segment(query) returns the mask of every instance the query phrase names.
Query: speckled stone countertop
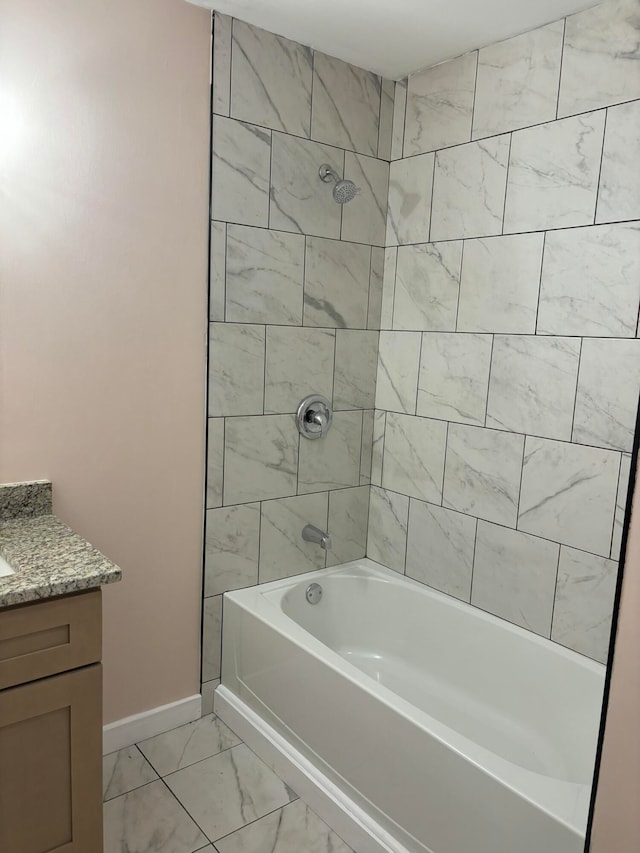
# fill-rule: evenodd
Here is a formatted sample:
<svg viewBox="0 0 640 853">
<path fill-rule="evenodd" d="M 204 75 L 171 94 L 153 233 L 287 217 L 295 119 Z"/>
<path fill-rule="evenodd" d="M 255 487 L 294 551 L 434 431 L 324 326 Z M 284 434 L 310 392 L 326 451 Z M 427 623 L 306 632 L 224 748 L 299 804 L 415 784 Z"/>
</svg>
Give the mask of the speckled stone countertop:
<svg viewBox="0 0 640 853">
<path fill-rule="evenodd" d="M 0 608 L 94 588 L 121 580 L 122 571 L 90 544 L 51 514 L 51 484 L 46 481 L 0 485 L 0 552 L 15 573 L 0 577 Z"/>
</svg>

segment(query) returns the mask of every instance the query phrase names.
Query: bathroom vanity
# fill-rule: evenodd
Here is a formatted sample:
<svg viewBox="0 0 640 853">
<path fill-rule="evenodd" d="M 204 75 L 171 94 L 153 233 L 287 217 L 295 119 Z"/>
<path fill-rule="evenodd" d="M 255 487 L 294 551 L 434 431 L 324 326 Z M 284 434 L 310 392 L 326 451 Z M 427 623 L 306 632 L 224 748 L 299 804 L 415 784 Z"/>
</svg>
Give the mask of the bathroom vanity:
<svg viewBox="0 0 640 853">
<path fill-rule="evenodd" d="M 15 853 L 100 853 L 102 849 L 102 740 L 101 585 L 120 580 L 121 570 L 51 514 L 51 484 L 34 483 L 0 487 L 0 552 L 6 561 L 0 580 L 0 850 Z"/>
</svg>

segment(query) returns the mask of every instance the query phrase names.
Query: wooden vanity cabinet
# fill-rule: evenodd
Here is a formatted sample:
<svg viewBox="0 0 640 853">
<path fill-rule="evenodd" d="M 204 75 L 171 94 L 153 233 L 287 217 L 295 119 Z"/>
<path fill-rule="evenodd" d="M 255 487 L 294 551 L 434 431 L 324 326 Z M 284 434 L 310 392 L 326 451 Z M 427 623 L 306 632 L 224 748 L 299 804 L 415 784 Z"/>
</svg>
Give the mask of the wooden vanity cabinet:
<svg viewBox="0 0 640 853">
<path fill-rule="evenodd" d="M 102 696 L 101 647 L 101 594 L 98 589 L 86 592 L 0 610 L 0 852 L 5 853 L 99 853 L 103 850 L 102 831 Z"/>
</svg>

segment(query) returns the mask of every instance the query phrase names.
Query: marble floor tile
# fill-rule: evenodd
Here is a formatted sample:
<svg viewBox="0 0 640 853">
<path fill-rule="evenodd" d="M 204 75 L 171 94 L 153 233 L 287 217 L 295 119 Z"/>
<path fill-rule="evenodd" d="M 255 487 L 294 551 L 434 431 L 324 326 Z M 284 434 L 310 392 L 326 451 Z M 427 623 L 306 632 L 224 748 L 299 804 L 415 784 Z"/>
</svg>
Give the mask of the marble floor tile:
<svg viewBox="0 0 640 853">
<path fill-rule="evenodd" d="M 220 678 L 221 658 L 222 599 L 222 595 L 204 598 L 203 607 L 202 668 L 202 682 Z"/>
<path fill-rule="evenodd" d="M 214 115 L 212 133 L 212 218 L 216 220 L 265 227 L 269 226 L 269 176 L 271 153 L 271 132 L 257 126 Z"/>
<path fill-rule="evenodd" d="M 239 744 L 240 740 L 219 718 L 212 714 L 138 743 L 138 747 L 150 763 L 161 776 L 167 775 Z"/>
<path fill-rule="evenodd" d="M 612 616 L 618 567 L 617 562 L 563 546 L 561 550 L 553 618 L 552 639 L 561 644 L 606 664 L 609 645 Z"/>
<path fill-rule="evenodd" d="M 231 85 L 231 115 L 235 118 L 300 136 L 310 136 L 313 52 L 310 48 L 236 19 L 233 23 L 233 39 Z"/>
<path fill-rule="evenodd" d="M 421 336 L 420 332 L 405 332 L 384 331 L 380 332 L 376 393 L 376 408 L 415 414 L 415 409 L 420 356 Z"/>
<path fill-rule="evenodd" d="M 227 229 L 226 304 L 226 322 L 249 323 L 268 323 L 290 325 L 302 325 L 305 238 L 301 235 L 242 226 L 229 225 Z"/>
<path fill-rule="evenodd" d="M 625 518 L 630 476 L 631 460 L 630 456 L 623 454 L 621 460 L 621 465 L 617 492 L 611 553 L 611 558 L 615 560 L 620 559 L 621 555 L 622 536 Z"/>
<path fill-rule="evenodd" d="M 411 75 L 408 82 L 404 146 L 405 157 L 468 142 L 471 138 L 471 130 L 478 52 L 473 51 Z"/>
<path fill-rule="evenodd" d="M 213 62 L 212 67 L 213 113 L 228 116 L 230 109 L 231 69 L 231 55 L 232 25 L 233 19 L 229 16 L 214 12 Z"/>
<path fill-rule="evenodd" d="M 266 339 L 265 398 L 265 413 L 294 413 L 302 399 L 310 393 L 321 394 L 331 401 L 333 388 L 335 344 L 335 333 L 333 329 L 277 326 L 268 326 Z"/>
<path fill-rule="evenodd" d="M 531 334 L 535 333 L 540 278 L 543 250 L 543 234 L 523 234 L 465 241 L 462 267 L 457 330 L 472 332 L 494 332 L 510 334 Z"/>
<path fill-rule="evenodd" d="M 326 552 L 316 544 L 305 541 L 302 537 L 302 530 L 307 524 L 311 524 L 324 531 L 328 529 L 327 519 L 328 513 L 328 496 L 326 492 L 317 493 L 271 501 L 263 501 L 262 508 L 260 539 L 260 562 L 259 583 L 265 583 L 304 572 L 324 568 Z"/>
<path fill-rule="evenodd" d="M 226 252 L 226 244 L 227 224 L 223 222 L 216 222 L 212 221 L 210 233 L 210 264 L 209 287 L 209 320 L 212 322 L 225 320 Z"/>
<path fill-rule="evenodd" d="M 370 156 L 377 156 L 381 82 L 380 77 L 367 70 L 356 67 L 341 60 L 316 51 L 314 58 L 313 100 L 311 134 L 313 139 Z"/>
<path fill-rule="evenodd" d="M 581 343 L 579 338 L 545 337 L 519 335 L 509 336 L 496 335 L 494 340 L 487 407 L 486 426 L 516 432 L 569 441 L 571 436 Z"/>
<path fill-rule="evenodd" d="M 351 849 L 321 820 L 309 808 L 304 802 L 298 800 L 272 813 L 216 842 L 219 853 L 352 853 Z"/>
<path fill-rule="evenodd" d="M 368 485 L 355 488 L 337 490 L 329 493 L 329 507 L 328 530 L 332 540 L 332 548 L 327 554 L 327 566 L 332 566 L 358 559 L 365 556 L 366 546 L 370 491 Z"/>
<path fill-rule="evenodd" d="M 393 328 L 399 330 L 453 331 L 456 326 L 463 246 L 462 240 L 442 243 L 425 243 L 398 247 L 393 310 Z"/>
<path fill-rule="evenodd" d="M 375 398 L 379 333 L 375 331 L 336 329 L 335 370 L 333 388 L 333 405 L 335 410 L 361 409 L 373 409 L 375 402 Z"/>
<path fill-rule="evenodd" d="M 496 235 L 502 233 L 504 203 L 510 143 L 510 136 L 506 134 L 440 151 L 435 154 L 435 167 L 430 241 L 436 241 Z"/>
<path fill-rule="evenodd" d="M 537 328 L 537 334 L 577 335 L 623 337 L 635 337 L 640 297 L 640 225 L 636 223 L 621 223 L 547 232 L 545 239 Z"/>
<path fill-rule="evenodd" d="M 349 411 L 335 412 L 329 433 L 320 441 L 301 439 L 298 478 L 298 493 L 303 494 L 360 485 L 360 467 L 362 436 L 362 411 Z"/>
<path fill-rule="evenodd" d="M 572 441 L 592 445 L 631 452 L 633 443 L 640 385 L 640 340 L 584 338 L 582 346 Z"/>
<path fill-rule="evenodd" d="M 394 493 L 378 487 L 371 487 L 367 548 L 367 557 L 393 570 L 404 573 L 407 536 L 409 501 L 407 496 Z"/>
<path fill-rule="evenodd" d="M 258 581 L 259 536 L 260 524 L 260 503 L 254 503 L 208 510 L 205 514 L 204 592 L 205 597 L 220 594 L 230 590 L 255 585 Z"/>
<path fill-rule="evenodd" d="M 518 529 L 593 553 L 608 557 L 610 552 L 620 460 L 620 454 L 610 451 L 538 438 L 526 437 L 518 522 Z"/>
<path fill-rule="evenodd" d="M 430 153 L 392 162 L 390 168 L 386 239 L 387 246 L 414 243 L 424 243 L 429 241 L 434 163 L 435 155 Z"/>
<path fill-rule="evenodd" d="M 567 17 L 563 54 L 563 61 L 558 113 L 560 117 L 640 98 L 640 53 L 638 49 L 638 32 L 640 28 L 640 8 L 635 0 L 615 0 L 615 2 L 602 3 Z M 590 85 L 584 85 L 587 78 Z"/>
<path fill-rule="evenodd" d="M 367 325 L 367 314 L 371 252 L 368 246 L 313 237 L 308 237 L 306 248 L 304 305 L 304 326 L 365 329 Z"/>
<path fill-rule="evenodd" d="M 210 325 L 209 344 L 209 417 L 240 415 L 262 414 L 264 405 L 264 382 L 265 330 L 264 326 L 225 323 L 214 323 Z"/>
<path fill-rule="evenodd" d="M 423 336 L 416 411 L 418 415 L 450 421 L 484 426 L 486 411 L 493 337 L 488 335 L 457 333 L 425 332 Z"/>
<path fill-rule="evenodd" d="M 592 224 L 595 210 L 605 117 L 605 111 L 598 111 L 513 132 L 512 139 L 504 219 L 504 232 L 522 232 Z"/>
<path fill-rule="evenodd" d="M 382 485 L 386 489 L 416 498 L 438 504 L 442 502 L 442 490 L 447 430 L 447 424 L 442 421 L 388 412 L 386 425 Z"/>
<path fill-rule="evenodd" d="M 391 155 L 391 160 L 395 161 L 403 157 L 403 150 L 407 89 L 408 82 L 406 78 L 395 83 L 394 102 L 392 130 Z"/>
<path fill-rule="evenodd" d="M 208 418 L 207 467 L 206 503 L 206 509 L 214 508 L 222 505 L 223 471 L 224 441 L 224 418 Z"/>
<path fill-rule="evenodd" d="M 446 462 L 444 479 L 443 506 L 481 518 L 511 527 L 516 525 L 524 440 L 523 436 L 482 428 L 450 423 L 448 430 Z"/>
<path fill-rule="evenodd" d="M 133 853 L 194 853 L 207 844 L 208 839 L 168 789 L 163 781 L 158 780 L 107 802 L 104 807 L 104 853 L 122 853 L 127 850 Z"/>
<path fill-rule="evenodd" d="M 157 774 L 134 745 L 104 756 L 103 761 L 103 798 L 105 802 L 144 785 L 158 778 Z"/>
<path fill-rule="evenodd" d="M 640 99 L 632 102 L 609 108 L 607 112 L 607 118 L 596 218 L 597 223 L 635 219 L 640 218 L 640 171 L 637 167 L 640 157 Z"/>
<path fill-rule="evenodd" d="M 340 149 L 273 131 L 269 224 L 269 228 L 310 235 L 339 239 L 341 223 L 341 208 L 333 199 L 331 185 L 322 183 L 318 171 L 321 165 L 327 164 L 342 177 L 344 170 L 344 152 Z"/>
<path fill-rule="evenodd" d="M 555 119 L 565 21 L 561 20 L 483 48 L 479 51 L 478 68 L 473 117 L 473 139 L 488 136 Z"/>
<path fill-rule="evenodd" d="M 210 840 L 216 840 L 236 830 L 295 799 L 295 794 L 258 758 L 243 743 L 232 748 L 192 765 L 166 777 L 166 784 L 202 828 Z"/>
<path fill-rule="evenodd" d="M 341 239 L 381 247 L 385 245 L 387 205 L 389 178 L 389 164 L 383 160 L 347 152 L 345 156 L 345 178 L 354 182 L 359 189 L 358 195 L 353 201 L 343 206 Z"/>
<path fill-rule="evenodd" d="M 436 589 L 466 602 L 470 601 L 473 564 L 477 520 L 467 515 L 413 499 L 410 501 L 406 563 L 406 575 Z"/>
<path fill-rule="evenodd" d="M 471 604 L 545 637 L 550 636 L 560 546 L 540 538 L 479 520 L 475 552 Z"/>
</svg>

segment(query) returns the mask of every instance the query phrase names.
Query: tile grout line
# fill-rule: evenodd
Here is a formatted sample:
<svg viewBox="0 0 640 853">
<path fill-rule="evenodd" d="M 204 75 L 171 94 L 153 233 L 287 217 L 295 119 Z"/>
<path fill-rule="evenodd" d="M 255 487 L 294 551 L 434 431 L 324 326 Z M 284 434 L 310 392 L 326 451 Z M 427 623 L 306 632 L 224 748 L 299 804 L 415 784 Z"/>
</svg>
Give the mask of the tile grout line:
<svg viewBox="0 0 640 853">
<path fill-rule="evenodd" d="M 603 125 L 602 142 L 600 162 L 597 181 L 594 208 L 593 223 L 589 223 L 594 226 L 601 223 L 597 223 L 597 215 L 600 189 L 602 180 L 602 171 L 603 167 L 606 137 L 607 121 L 608 120 L 609 108 L 605 108 L 605 113 Z"/>
<path fill-rule="evenodd" d="M 489 396 L 490 392 L 494 350 L 496 333 L 491 333 L 491 343 L 487 384 L 487 391 L 485 400 L 485 404 L 484 427 L 487 428 L 487 420 L 489 416 Z"/>
<path fill-rule="evenodd" d="M 573 441 L 575 426 L 575 420 L 577 407 L 579 386 L 580 384 L 580 372 L 582 363 L 583 340 L 581 337 L 578 358 L 578 365 L 576 373 L 576 386 L 575 390 L 571 429 L 569 444 L 580 446 L 580 443 Z M 599 448 L 603 450 L 607 448 Z M 585 446 L 592 446 L 590 445 L 582 445 Z"/>
<path fill-rule="evenodd" d="M 501 236 L 505 236 L 505 226 L 509 180 L 509 175 L 511 163 L 512 142 L 514 133 L 512 131 L 509 135 L 509 148 L 507 160 L 503 205 L 501 231 Z"/>
<path fill-rule="evenodd" d="M 545 230 L 542 237 L 542 248 L 540 258 L 540 271 L 538 283 L 538 292 L 536 306 L 536 314 L 534 328 L 534 336 L 541 337 L 546 337 L 548 336 L 538 334 L 538 325 L 539 311 L 542 294 L 542 288 L 544 264 L 546 245 L 546 237 L 547 233 Z M 550 335 L 547 337 L 560 337 L 557 335 Z"/>
<path fill-rule="evenodd" d="M 567 17 L 563 17 L 563 27 L 561 47 L 557 89 L 556 108 L 556 112 L 555 121 L 559 120 L 559 107 L 562 84 L 562 76 L 565 48 L 565 44 L 567 21 Z"/>
<path fill-rule="evenodd" d="M 558 555 L 556 569 L 553 598 L 551 612 L 551 618 L 548 639 L 550 640 L 553 633 L 553 628 L 555 613 L 555 609 L 558 591 L 559 569 L 561 555 L 563 546 L 561 544 L 558 549 Z"/>
<path fill-rule="evenodd" d="M 469 590 L 469 598 L 467 603 L 472 607 L 473 593 L 473 586 L 475 571 L 475 563 L 477 543 L 478 533 L 478 523 L 479 519 L 475 518 L 475 525 L 473 547 L 472 559 L 471 564 L 471 574 Z"/>
</svg>

